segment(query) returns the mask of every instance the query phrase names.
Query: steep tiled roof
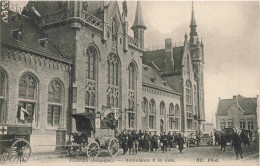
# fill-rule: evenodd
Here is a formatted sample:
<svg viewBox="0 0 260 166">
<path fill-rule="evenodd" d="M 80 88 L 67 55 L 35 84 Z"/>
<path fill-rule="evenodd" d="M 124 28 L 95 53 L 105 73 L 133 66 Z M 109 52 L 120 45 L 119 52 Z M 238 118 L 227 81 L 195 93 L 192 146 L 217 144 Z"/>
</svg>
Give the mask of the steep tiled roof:
<svg viewBox="0 0 260 166">
<path fill-rule="evenodd" d="M 142 72 L 142 78 L 143 84 L 149 86 L 159 89 L 174 93 L 176 94 L 177 93 L 174 89 L 170 87 L 168 83 L 161 77 L 160 76 L 155 70 L 153 67 L 147 65 L 143 65 Z"/>
<path fill-rule="evenodd" d="M 238 103 L 241 108 L 245 111 L 245 114 L 252 114 L 256 113 L 257 103 L 257 98 L 242 98 L 238 97 Z"/>
<path fill-rule="evenodd" d="M 182 83 L 181 78 L 182 64 L 182 60 L 184 48 L 184 46 L 179 46 L 181 47 L 174 47 L 173 50 L 173 54 L 174 66 L 173 68 L 173 64 L 170 58 L 166 54 L 165 49 L 162 49 L 150 51 L 145 52 L 143 56 L 143 63 L 149 65 L 153 64 L 151 63 L 153 62 L 161 71 L 162 69 L 162 74 L 167 82 L 173 89 L 179 93 L 182 93 Z M 174 67 L 174 71 L 173 69 Z"/>
<path fill-rule="evenodd" d="M 221 99 L 219 102 L 218 106 L 217 115 L 227 115 L 227 112 L 231 106 L 233 102 L 233 99 Z"/>
<path fill-rule="evenodd" d="M 256 113 L 257 103 L 257 98 L 245 98 L 239 95 L 237 97 L 237 104 L 241 107 L 244 112 L 245 115 L 251 114 L 255 114 Z M 219 102 L 217 113 L 217 115 L 227 115 L 227 112 L 231 106 L 234 102 L 234 99 L 221 99 Z"/>
<path fill-rule="evenodd" d="M 176 74 L 180 74 L 182 65 L 182 59 L 184 48 L 185 47 L 182 46 L 178 47 L 174 47 L 173 50 L 174 69 L 174 73 L 172 70 L 172 62 L 167 57 L 165 51 L 165 49 L 162 49 L 150 51 L 145 52 L 143 56 L 143 63 L 148 64 L 152 61 L 162 70 L 164 71 L 164 74 L 171 74 L 175 73 Z M 165 67 L 166 66 L 168 67 Z"/>
<path fill-rule="evenodd" d="M 60 60 L 62 61 L 63 60 L 67 62 L 70 62 L 70 60 L 64 57 L 54 45 L 51 41 L 48 41 L 48 44 L 44 47 L 39 43 L 39 39 L 42 39 L 47 38 L 45 34 L 40 30 L 36 24 L 34 24 L 33 20 L 25 16 L 21 15 L 16 15 L 18 14 L 11 11 L 9 11 L 9 18 L 8 23 L 2 23 L 1 26 L 1 41 L 4 43 L 18 47 L 26 48 L 33 51 L 43 55 L 47 55 L 51 58 Z M 21 28 L 22 34 L 22 38 L 21 40 L 17 40 L 17 39 L 13 37 L 12 31 L 18 29 Z"/>
</svg>

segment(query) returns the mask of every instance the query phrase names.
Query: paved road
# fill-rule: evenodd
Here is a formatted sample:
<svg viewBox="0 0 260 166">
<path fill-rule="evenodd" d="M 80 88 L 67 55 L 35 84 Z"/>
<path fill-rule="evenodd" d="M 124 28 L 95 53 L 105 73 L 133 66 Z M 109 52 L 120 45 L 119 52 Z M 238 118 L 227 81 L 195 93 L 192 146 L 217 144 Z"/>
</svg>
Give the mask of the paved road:
<svg viewBox="0 0 260 166">
<path fill-rule="evenodd" d="M 46 154 L 32 154 L 31 158 L 25 165 L 56 165 L 65 166 L 64 164 L 68 165 L 85 164 L 87 163 L 100 164 L 115 162 L 120 163 L 137 164 L 137 165 L 142 164 L 149 165 L 152 163 L 157 163 L 163 162 L 167 164 L 174 165 L 172 164 L 178 165 L 184 163 L 188 163 L 188 165 L 217 165 L 221 164 L 221 166 L 231 162 L 235 162 L 237 166 L 240 164 L 248 166 L 251 165 L 259 165 L 259 144 L 255 144 L 250 147 L 244 149 L 244 159 L 237 160 L 233 151 L 230 146 L 227 146 L 226 152 L 220 151 L 220 146 L 201 147 L 197 147 L 185 148 L 182 154 L 175 148 L 170 150 L 163 154 L 162 151 L 153 152 L 153 153 L 139 151 L 137 155 L 130 155 L 128 154 L 124 155 L 120 154 L 114 158 L 109 157 L 106 151 L 100 153 L 99 157 L 93 160 L 88 160 L 86 156 L 82 155 L 77 158 L 70 158 L 68 155 L 64 154 L 63 155 L 50 153 Z M 235 163 L 231 163 L 232 165 Z"/>
</svg>

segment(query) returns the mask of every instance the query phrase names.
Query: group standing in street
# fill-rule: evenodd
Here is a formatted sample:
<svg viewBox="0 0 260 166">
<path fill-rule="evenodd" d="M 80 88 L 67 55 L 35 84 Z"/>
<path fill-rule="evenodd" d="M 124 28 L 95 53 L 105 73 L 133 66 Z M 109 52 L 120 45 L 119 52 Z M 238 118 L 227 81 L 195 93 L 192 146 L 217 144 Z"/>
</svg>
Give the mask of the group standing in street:
<svg viewBox="0 0 260 166">
<path fill-rule="evenodd" d="M 167 132 L 169 133 L 167 135 L 166 132 L 160 133 L 160 135 L 159 136 L 155 130 L 153 134 L 152 133 L 147 131 L 143 132 L 140 129 L 139 131 L 135 130 L 123 130 L 117 137 L 123 150 L 123 154 L 127 153 L 128 150 L 130 156 L 132 154 L 137 154 L 138 151 L 152 152 L 156 152 L 160 147 L 163 153 L 167 153 L 166 152 L 171 150 L 172 147 L 177 146 L 180 151 L 180 153 L 182 153 L 185 142 L 185 140 L 181 134 Z"/>
</svg>

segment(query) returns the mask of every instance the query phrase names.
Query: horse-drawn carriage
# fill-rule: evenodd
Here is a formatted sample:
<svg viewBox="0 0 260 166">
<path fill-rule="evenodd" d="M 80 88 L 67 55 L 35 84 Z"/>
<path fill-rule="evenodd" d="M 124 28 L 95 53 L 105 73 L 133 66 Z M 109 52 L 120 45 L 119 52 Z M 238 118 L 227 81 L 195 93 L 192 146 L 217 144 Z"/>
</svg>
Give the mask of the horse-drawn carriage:
<svg viewBox="0 0 260 166">
<path fill-rule="evenodd" d="M 215 144 L 218 144 L 219 145 L 221 141 L 221 138 L 224 138 L 227 143 L 232 143 L 232 141 L 234 133 L 237 133 L 237 129 L 235 127 L 231 127 L 229 128 L 225 128 L 221 131 L 216 131 L 214 135 L 215 137 Z"/>
<path fill-rule="evenodd" d="M 25 162 L 29 160 L 31 154 L 30 137 L 31 133 L 32 135 L 32 127 L 30 126 L 7 125 L 6 125 L 0 125 L 0 163 L 2 163 L 8 161 L 13 162 L 11 163 Z"/>
<path fill-rule="evenodd" d="M 119 151 L 119 142 L 115 137 L 115 121 L 113 118 L 109 118 L 99 119 L 97 121 L 94 113 L 79 113 L 81 114 L 76 114 L 70 115 L 75 119 L 76 123 L 76 127 L 77 133 L 73 133 L 72 135 L 73 137 L 73 141 L 71 141 L 71 145 L 69 147 L 69 154 L 72 156 L 77 156 L 84 153 L 90 158 L 94 158 L 98 156 L 101 150 L 107 149 L 111 156 L 113 157 L 117 155 Z"/>
</svg>

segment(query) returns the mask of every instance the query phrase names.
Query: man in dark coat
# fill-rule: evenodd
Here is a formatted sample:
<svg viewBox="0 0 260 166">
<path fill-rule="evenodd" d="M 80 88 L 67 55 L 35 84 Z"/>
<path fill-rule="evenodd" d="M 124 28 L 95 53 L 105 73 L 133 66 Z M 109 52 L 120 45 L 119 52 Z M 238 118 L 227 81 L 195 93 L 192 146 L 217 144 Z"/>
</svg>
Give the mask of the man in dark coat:
<svg viewBox="0 0 260 166">
<path fill-rule="evenodd" d="M 226 135 L 225 137 L 222 133 L 221 136 L 221 141 L 220 139 L 221 148 L 221 152 L 223 148 L 224 150 L 225 152 L 226 144 L 227 144 L 227 140 Z"/>
<path fill-rule="evenodd" d="M 129 155 L 131 155 L 131 153 L 133 146 L 133 136 L 131 131 L 129 129 L 128 132 L 128 138 L 127 147 L 129 151 Z"/>
<path fill-rule="evenodd" d="M 242 141 L 240 137 L 237 133 L 234 133 L 233 136 L 232 147 L 234 147 L 234 149 L 237 159 L 239 159 L 238 153 L 240 155 L 241 159 L 243 159 L 242 148 L 241 146 L 242 142 Z"/>
<path fill-rule="evenodd" d="M 139 133 L 138 135 L 137 131 L 134 130 L 132 136 L 133 134 L 133 148 L 134 146 L 133 150 L 133 154 L 137 154 L 139 141 Z"/>
<path fill-rule="evenodd" d="M 158 137 L 156 130 L 155 132 L 151 139 L 151 149 L 152 153 L 154 148 L 156 152 L 159 146 L 158 145 L 159 135 Z"/>
<path fill-rule="evenodd" d="M 184 141 L 184 139 L 181 135 L 180 132 L 177 138 L 177 143 L 179 147 L 178 149 L 180 152 L 181 153 L 182 153 Z"/>
<path fill-rule="evenodd" d="M 140 151 L 142 149 L 143 151 L 143 135 L 144 135 L 142 131 L 140 129 L 138 134 L 139 136 L 139 147 L 138 147 Z"/>
<path fill-rule="evenodd" d="M 167 138 L 168 146 L 169 150 L 169 152 L 172 146 L 173 139 L 173 135 L 169 132 L 168 131 Z"/>
<path fill-rule="evenodd" d="M 163 149 L 163 153 L 165 153 L 167 151 L 168 143 L 168 138 L 166 134 L 166 132 L 164 132 L 162 136 Z"/>
<path fill-rule="evenodd" d="M 145 151 L 148 151 L 149 149 L 149 138 L 150 140 L 149 135 L 147 131 L 145 131 L 144 137 L 144 141 L 143 144 L 144 142 L 144 147 Z"/>
<path fill-rule="evenodd" d="M 123 153 L 124 155 L 127 151 L 127 147 L 128 137 L 125 130 L 124 130 L 122 134 L 121 135 L 122 143 Z"/>
</svg>

